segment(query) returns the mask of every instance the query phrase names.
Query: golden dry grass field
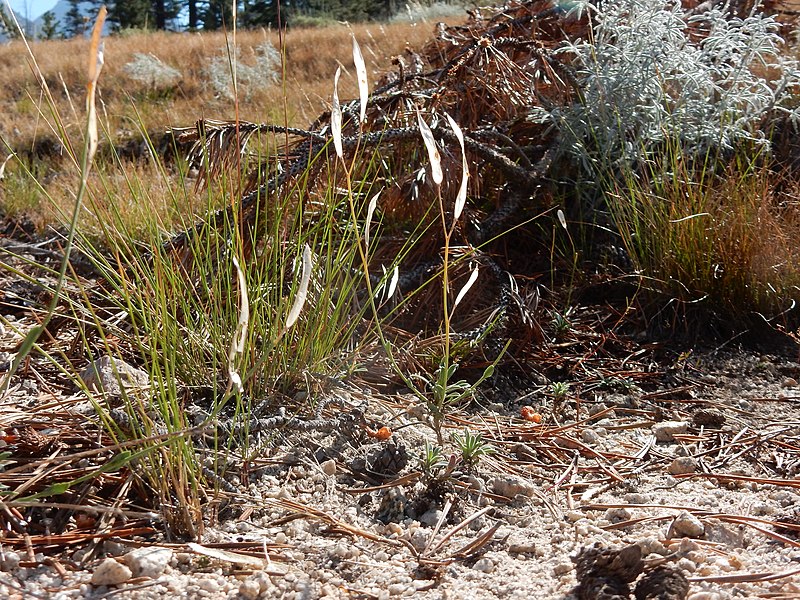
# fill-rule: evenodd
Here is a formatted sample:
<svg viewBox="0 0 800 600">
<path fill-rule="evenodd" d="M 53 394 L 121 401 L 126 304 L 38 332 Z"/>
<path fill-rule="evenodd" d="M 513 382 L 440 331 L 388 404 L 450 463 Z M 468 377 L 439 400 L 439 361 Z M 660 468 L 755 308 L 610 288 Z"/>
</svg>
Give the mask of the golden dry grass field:
<svg viewBox="0 0 800 600">
<path fill-rule="evenodd" d="M 105 60 L 99 88 L 103 110 L 112 129 L 130 129 L 133 121 L 140 120 L 149 129 L 188 125 L 200 118 L 234 118 L 231 99 L 216 96 L 208 80 L 207 70 L 216 57 L 226 60 L 228 48 L 234 44 L 233 35 L 221 33 L 171 33 L 161 32 L 109 37 L 105 42 Z M 368 24 L 287 30 L 282 41 L 275 30 L 238 31 L 234 43 L 240 47 L 240 63 L 253 65 L 255 48 L 267 42 L 277 49 L 285 47 L 285 74 L 276 85 L 253 91 L 248 100 L 239 102 L 240 117 L 245 120 L 282 122 L 285 114 L 291 124 L 305 125 L 327 107 L 331 97 L 333 73 L 340 63 L 347 73 L 352 64 L 350 35 L 355 35 L 363 50 L 368 67 L 376 78 L 392 68 L 391 57 L 402 53 L 406 47 L 417 48 L 431 37 L 434 23 L 400 23 L 396 24 Z M 0 47 L 0 136 L 13 145 L 29 143 L 34 136 L 47 134 L 48 109 L 22 42 L 16 41 Z M 70 129 L 83 121 L 82 106 L 86 77 L 87 40 L 63 40 L 31 43 L 32 51 L 56 102 L 56 106 Z M 160 89 L 150 83 L 135 80 L 125 70 L 137 53 L 150 55 L 181 72 L 181 77 L 168 89 Z M 345 76 L 340 84 L 342 97 L 357 95 L 354 78 Z"/>
<path fill-rule="evenodd" d="M 242 120 L 304 127 L 330 107 L 335 69 L 341 65 L 340 98 L 357 97 L 357 86 L 352 66 L 352 35 L 360 42 L 372 83 L 398 67 L 392 66 L 392 57 L 421 46 L 432 37 L 434 23 L 361 24 L 287 30 L 282 37 L 274 30 L 198 33 L 139 33 L 110 37 L 105 40 L 104 65 L 98 87 L 98 108 L 102 130 L 101 144 L 121 148 L 127 144 L 141 155 L 143 134 L 160 138 L 168 128 L 193 126 L 199 119 Z M 63 146 L 66 138 L 79 152 L 85 120 L 84 101 L 89 40 L 32 41 L 30 54 L 21 40 L 0 46 L 0 137 L 6 154 L 17 153 L 23 165 L 9 160 L 6 180 L 0 192 L 1 213 L 9 217 L 24 217 L 38 228 L 64 221 L 59 211 L 71 205 L 78 182 L 78 170 L 70 162 Z M 159 214 L 165 228 L 170 229 L 175 179 L 143 161 L 129 162 L 120 170 L 101 151 L 96 170 L 104 174 L 103 184 L 94 175 L 89 191 L 99 197 L 108 185 L 121 193 L 119 208 L 136 224 L 146 215 Z M 238 102 L 213 80 L 229 79 L 234 55 L 239 79 Z M 131 69 L 142 57 L 163 69 L 174 69 L 171 77 L 161 77 L 151 66 L 152 78 Z M 258 62 L 258 55 L 268 45 L 273 63 Z M 187 215 L 202 211 L 190 196 L 186 201 Z M 44 189 L 32 186 L 24 168 L 29 169 Z"/>
</svg>

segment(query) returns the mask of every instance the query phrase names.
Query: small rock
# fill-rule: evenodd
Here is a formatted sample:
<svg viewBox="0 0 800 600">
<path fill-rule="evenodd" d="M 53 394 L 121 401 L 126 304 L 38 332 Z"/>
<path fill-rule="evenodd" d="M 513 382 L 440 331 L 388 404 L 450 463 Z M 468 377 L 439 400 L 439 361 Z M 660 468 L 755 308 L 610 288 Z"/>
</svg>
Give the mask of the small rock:
<svg viewBox="0 0 800 600">
<path fill-rule="evenodd" d="M 267 573 L 263 571 L 256 571 L 248 580 L 254 581 L 259 584 L 260 593 L 265 596 L 267 596 L 273 591 L 274 585 L 271 579 Z"/>
<path fill-rule="evenodd" d="M 426 547 L 429 540 L 429 535 L 425 530 L 417 525 L 417 527 L 413 527 L 413 523 L 403 537 L 405 539 L 410 542 L 413 547 L 419 551 L 421 551 Z"/>
<path fill-rule="evenodd" d="M 697 460 L 692 457 L 680 457 L 673 460 L 668 467 L 668 472 L 672 475 L 677 475 L 696 472 L 697 468 Z"/>
<path fill-rule="evenodd" d="M 122 560 L 128 566 L 135 577 L 139 577 L 158 578 L 166 569 L 173 557 L 173 552 L 170 548 L 154 547 L 142 547 L 129 552 L 123 556 Z"/>
<path fill-rule="evenodd" d="M 569 511 L 565 513 L 565 517 L 569 523 L 574 523 L 585 517 L 585 513 L 578 511 L 572 510 L 574 511 Z"/>
<path fill-rule="evenodd" d="M 239 595 L 245 600 L 257 600 L 260 595 L 260 586 L 258 582 L 252 579 L 248 579 L 241 582 L 238 591 Z"/>
<path fill-rule="evenodd" d="M 342 560 L 345 559 L 350 558 L 351 554 L 349 545 L 344 543 L 337 543 L 334 547 L 330 549 L 329 554 L 331 557 Z"/>
<path fill-rule="evenodd" d="M 669 537 L 674 538 L 678 537 L 699 538 L 703 536 L 705 532 L 705 528 L 702 522 L 695 516 L 683 510 L 673 522 L 670 528 L 670 533 Z"/>
<path fill-rule="evenodd" d="M 625 502 L 629 504 L 646 504 L 651 501 L 651 497 L 648 495 L 640 493 L 629 493 L 624 496 Z"/>
<path fill-rule="evenodd" d="M 386 525 L 385 530 L 389 535 L 401 536 L 404 532 L 402 526 L 397 523 L 391 522 Z"/>
<path fill-rule="evenodd" d="M 697 567 L 694 562 L 685 557 L 679 559 L 676 563 L 677 567 L 689 573 L 694 573 Z"/>
<path fill-rule="evenodd" d="M 588 407 L 587 411 L 590 417 L 593 417 L 599 413 L 607 409 L 606 404 L 602 403 L 594 404 Z M 607 416 L 606 414 L 602 416 Z"/>
<path fill-rule="evenodd" d="M 560 563 L 554 566 L 553 571 L 554 575 L 559 576 L 563 575 L 572 571 L 574 566 L 570 563 L 563 562 L 565 563 Z"/>
<path fill-rule="evenodd" d="M 423 524 L 429 526 L 435 526 L 443 514 L 442 510 L 435 509 L 431 509 L 423 514 L 419 517 L 419 521 Z"/>
<path fill-rule="evenodd" d="M 321 587 L 320 592 L 320 597 L 327 598 L 338 598 L 340 595 L 336 587 L 330 584 L 326 584 Z"/>
<path fill-rule="evenodd" d="M 127 581 L 132 577 L 132 573 L 129 567 L 116 561 L 114 558 L 105 558 L 95 569 L 91 578 L 91 583 L 96 586 L 107 586 L 118 585 Z"/>
<path fill-rule="evenodd" d="M 205 578 L 200 580 L 196 583 L 200 589 L 210 593 L 214 593 L 219 591 L 219 585 L 217 581 L 213 579 Z"/>
<path fill-rule="evenodd" d="M 581 437 L 584 442 L 588 444 L 592 444 L 597 442 L 599 437 L 597 433 L 591 429 L 584 429 L 581 433 Z"/>
<path fill-rule="evenodd" d="M 651 537 L 647 537 L 640 540 L 637 544 L 641 549 L 643 555 L 650 555 L 654 554 L 664 556 L 671 552 L 663 545 L 659 539 Z"/>
<path fill-rule="evenodd" d="M 530 482 L 518 476 L 511 475 L 507 476 L 496 477 L 492 482 L 492 488 L 495 493 L 510 499 L 514 498 L 518 495 L 522 495 L 528 497 L 532 497 L 535 493 L 535 486 Z"/>
<path fill-rule="evenodd" d="M 537 549 L 534 543 L 524 543 L 522 544 L 510 544 L 507 550 L 509 554 L 534 554 Z"/>
<path fill-rule="evenodd" d="M 674 436 L 677 434 L 681 434 L 686 433 L 689 423 L 682 421 L 666 421 L 652 425 L 652 430 L 658 442 L 667 442 L 674 441 Z"/>
<path fill-rule="evenodd" d="M 407 588 L 405 584 L 398 583 L 394 583 L 389 585 L 387 590 L 390 596 L 395 596 L 402 595 Z"/>
<path fill-rule="evenodd" d="M 114 557 L 121 556 L 125 554 L 127 549 L 125 545 L 119 542 L 112 540 L 105 540 L 103 543 L 103 552 L 108 555 Z"/>
<path fill-rule="evenodd" d="M 20 554 L 11 550 L 5 550 L 0 553 L 0 570 L 7 572 L 13 571 L 18 567 L 21 560 Z"/>
<path fill-rule="evenodd" d="M 477 491 L 483 491 L 485 486 L 485 482 L 480 478 L 470 473 L 464 480 L 469 485 L 470 489 Z"/>
<path fill-rule="evenodd" d="M 104 356 L 89 364 L 79 376 L 90 391 L 120 396 L 123 388 L 127 391 L 139 388 L 147 388 L 149 384 L 149 375 L 145 372 L 129 365 L 122 360 L 108 356 Z"/>
<path fill-rule="evenodd" d="M 613 523 L 617 523 L 629 520 L 631 517 L 630 511 L 625 508 L 612 508 L 605 511 L 604 517 L 608 522 Z"/>
<path fill-rule="evenodd" d="M 485 573 L 491 573 L 495 570 L 495 565 L 493 561 L 487 557 L 483 557 L 477 561 L 473 566 L 474 570 Z"/>
<path fill-rule="evenodd" d="M 726 417 L 722 411 L 715 409 L 700 409 L 693 414 L 692 422 L 695 427 L 702 427 L 714 429 L 719 429 L 726 423 Z"/>
<path fill-rule="evenodd" d="M 320 466 L 324 474 L 330 477 L 335 476 L 337 468 L 336 467 L 336 461 L 333 459 L 329 459 L 320 464 Z"/>
<path fill-rule="evenodd" d="M 687 600 L 721 600 L 721 596 L 717 592 L 709 591 L 701 591 L 692 594 L 688 596 Z"/>
</svg>

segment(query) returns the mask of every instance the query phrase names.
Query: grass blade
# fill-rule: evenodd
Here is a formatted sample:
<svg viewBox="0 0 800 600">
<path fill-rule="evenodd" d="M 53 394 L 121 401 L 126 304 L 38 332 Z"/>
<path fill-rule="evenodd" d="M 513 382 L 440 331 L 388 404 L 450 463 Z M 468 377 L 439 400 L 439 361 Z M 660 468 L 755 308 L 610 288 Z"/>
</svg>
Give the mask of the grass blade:
<svg viewBox="0 0 800 600">
<path fill-rule="evenodd" d="M 359 45 L 354 35 L 352 36 L 353 48 L 353 54 L 354 64 L 356 69 L 360 100 L 360 115 L 359 122 L 363 124 L 365 121 L 368 98 L 368 85 L 366 65 Z"/>
<path fill-rule="evenodd" d="M 557 213 L 557 217 L 560 224 L 565 231 L 569 230 L 568 229 L 567 224 L 564 213 L 561 209 L 558 209 Z"/>
<path fill-rule="evenodd" d="M 469 173 L 467 160 L 465 152 L 465 148 L 463 132 L 456 122 L 449 114 L 445 113 L 445 116 L 450 126 L 453 130 L 460 145 L 462 156 L 462 178 L 460 187 L 456 198 L 454 210 L 454 221 L 458 220 L 462 212 L 466 202 Z"/>
<path fill-rule="evenodd" d="M 396 265 L 394 268 L 393 274 L 388 288 L 386 297 L 386 301 L 390 300 L 394 296 L 399 280 L 399 267 Z"/>
<path fill-rule="evenodd" d="M 23 340 L 0 387 L 0 392 L 6 393 L 10 387 L 12 378 L 25 358 L 32 350 L 49 323 L 59 303 L 66 278 L 79 218 L 82 208 L 92 161 L 98 145 L 97 120 L 95 100 L 97 84 L 103 63 L 103 51 L 100 39 L 107 11 L 104 5 L 98 13 L 91 38 L 87 90 L 87 108 L 86 135 L 81 167 L 81 177 L 65 245 L 63 259 L 51 300 L 44 317 L 40 323 L 31 329 Z M 26 41 L 28 52 L 32 54 Z"/>
<path fill-rule="evenodd" d="M 303 251 L 302 270 L 301 279 L 295 299 L 289 313 L 282 333 L 288 331 L 296 322 L 300 315 L 307 298 L 308 289 L 312 268 L 312 263 L 311 250 L 308 244 L 306 244 Z"/>
<path fill-rule="evenodd" d="M 368 207 L 365 225 L 365 231 L 364 235 L 365 241 L 365 247 L 368 251 L 369 246 L 370 228 L 372 219 L 377 205 L 377 201 L 380 194 L 380 191 L 371 198 Z"/>
<path fill-rule="evenodd" d="M 235 367 L 235 360 L 237 355 L 241 354 L 244 350 L 250 316 L 249 300 L 246 279 L 237 259 L 233 256 L 232 261 L 236 271 L 240 296 L 240 307 L 237 325 L 228 355 L 228 370 L 229 380 L 228 389 L 235 387 L 240 394 L 243 390 L 242 380 Z"/>
<path fill-rule="evenodd" d="M 468 280 L 459 292 L 455 300 L 452 309 L 453 313 L 454 312 L 459 303 L 460 303 L 477 280 L 479 273 L 479 268 L 477 264 L 476 264 L 472 271 Z"/>
<path fill-rule="evenodd" d="M 341 67 L 337 67 L 334 79 L 334 86 L 332 107 L 331 114 L 331 132 L 337 156 L 341 159 L 343 158 L 342 135 L 342 114 L 338 94 L 338 84 L 341 73 Z"/>
<path fill-rule="evenodd" d="M 419 129 L 426 147 L 431 165 L 432 176 L 433 180 L 437 185 L 441 185 L 443 178 L 440 155 L 431 129 L 423 119 L 419 111 L 417 113 Z"/>
</svg>

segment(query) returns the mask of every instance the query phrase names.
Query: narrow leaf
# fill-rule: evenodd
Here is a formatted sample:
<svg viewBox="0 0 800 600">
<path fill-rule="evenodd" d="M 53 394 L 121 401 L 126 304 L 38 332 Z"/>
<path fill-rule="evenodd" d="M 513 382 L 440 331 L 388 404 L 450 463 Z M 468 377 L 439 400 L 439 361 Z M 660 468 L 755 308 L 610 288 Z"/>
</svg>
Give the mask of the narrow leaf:
<svg viewBox="0 0 800 600">
<path fill-rule="evenodd" d="M 377 201 L 380 194 L 380 190 L 369 201 L 366 219 L 365 228 L 365 246 L 368 250 L 369 247 L 370 229 L 372 219 L 377 205 Z"/>
<path fill-rule="evenodd" d="M 228 361 L 229 389 L 235 387 L 240 394 L 243 390 L 241 378 L 237 372 L 235 366 L 236 357 L 244 351 L 245 342 L 250 318 L 249 301 L 246 279 L 237 259 L 233 256 L 232 261 L 237 274 L 238 284 L 240 297 L 239 316 L 237 324 L 228 354 Z"/>
<path fill-rule="evenodd" d="M 461 148 L 462 158 L 462 176 L 461 185 L 455 201 L 454 216 L 454 220 L 458 220 L 462 212 L 466 202 L 469 173 L 467 160 L 465 150 L 464 138 L 462 130 L 455 121 L 449 114 L 445 115 L 459 142 Z"/>
<path fill-rule="evenodd" d="M 5 177 L 5 172 L 6 166 L 10 159 L 16 155 L 13 153 L 7 156 L 0 166 L 0 180 L 4 179 Z"/>
<path fill-rule="evenodd" d="M 52 496 L 62 495 L 68 491 L 74 482 L 61 482 L 49 486 L 40 492 L 29 497 L 26 499 L 31 499 L 46 498 Z"/>
<path fill-rule="evenodd" d="M 290 329 L 296 322 L 300 315 L 306 301 L 312 268 L 312 263 L 311 250 L 308 244 L 306 244 L 303 253 L 301 279 L 295 299 L 287 317 L 286 323 L 283 330 L 283 334 Z"/>
<path fill-rule="evenodd" d="M 459 292 L 454 302 L 452 310 L 455 311 L 455 309 L 463 299 L 466 295 L 469 290 L 474 284 L 478 277 L 479 273 L 479 268 L 477 264 L 476 264 L 472 271 L 468 280 Z"/>
<path fill-rule="evenodd" d="M 331 114 L 331 132 L 333 139 L 335 149 L 337 156 L 341 159 L 343 158 L 342 135 L 342 114 L 338 94 L 338 84 L 341 73 L 341 67 L 337 67 L 334 79 L 334 86 L 332 107 Z"/>
<path fill-rule="evenodd" d="M 557 212 L 557 217 L 559 221 L 559 222 L 566 232 L 567 228 L 567 224 L 564 213 L 560 208 Z"/>
<path fill-rule="evenodd" d="M 354 35 L 352 36 L 353 48 L 353 57 L 357 75 L 360 100 L 360 123 L 364 124 L 368 100 L 368 85 L 366 65 L 360 48 Z"/>
<path fill-rule="evenodd" d="M 440 155 L 437 148 L 432 131 L 422 118 L 421 114 L 417 110 L 418 123 L 420 131 L 428 153 L 431 164 L 432 178 L 437 185 L 441 185 L 443 178 Z"/>
<path fill-rule="evenodd" d="M 386 297 L 387 301 L 393 297 L 396 290 L 399 279 L 399 267 L 396 265 L 393 272 L 392 278 L 390 282 Z"/>
</svg>

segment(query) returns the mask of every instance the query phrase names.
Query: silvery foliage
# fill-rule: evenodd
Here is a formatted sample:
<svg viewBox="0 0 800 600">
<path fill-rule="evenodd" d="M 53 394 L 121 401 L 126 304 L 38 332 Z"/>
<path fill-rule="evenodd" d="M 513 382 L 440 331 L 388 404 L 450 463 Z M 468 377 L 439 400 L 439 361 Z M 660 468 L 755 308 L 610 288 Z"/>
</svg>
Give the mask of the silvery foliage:
<svg viewBox="0 0 800 600">
<path fill-rule="evenodd" d="M 450 3 L 438 1 L 432 2 L 423 2 L 411 0 L 405 4 L 404 10 L 400 10 L 389 19 L 392 23 L 410 22 L 411 23 L 424 23 L 451 18 L 463 17 L 465 8 L 465 4 L 461 3 Z"/>
<path fill-rule="evenodd" d="M 135 53 L 134 60 L 124 65 L 123 69 L 128 76 L 135 80 L 152 86 L 153 88 L 171 86 L 181 79 L 182 75 L 180 71 L 168 65 L 152 54 Z"/>
<path fill-rule="evenodd" d="M 241 51 L 239 47 L 235 48 L 236 66 L 236 81 L 238 92 L 243 95 L 244 99 L 249 99 L 256 91 L 268 88 L 279 81 L 281 69 L 281 56 L 278 50 L 268 42 L 264 42 L 253 49 L 254 58 L 252 66 L 241 60 Z M 231 61 L 226 49 L 224 53 L 214 58 L 205 69 L 207 80 L 217 96 L 228 99 L 234 99 L 234 92 Z"/>
<path fill-rule="evenodd" d="M 792 92 L 800 83 L 800 72 L 797 62 L 781 54 L 782 39 L 775 20 L 754 10 L 747 18 L 732 17 L 725 6 L 712 6 L 703 12 L 691 14 L 672 0 L 603 0 L 594 5 L 584 3 L 573 10 L 594 10 L 593 41 L 580 40 L 567 44 L 559 51 L 573 55 L 584 87 L 582 102 L 538 116 L 559 126 L 566 150 L 575 156 L 591 173 L 598 162 L 619 166 L 644 159 L 655 146 L 668 140 L 678 141 L 685 152 L 696 155 L 709 151 L 730 150 L 743 140 L 769 145 L 760 125 L 767 116 L 787 111 L 795 122 L 800 114 L 788 106 Z"/>
</svg>

